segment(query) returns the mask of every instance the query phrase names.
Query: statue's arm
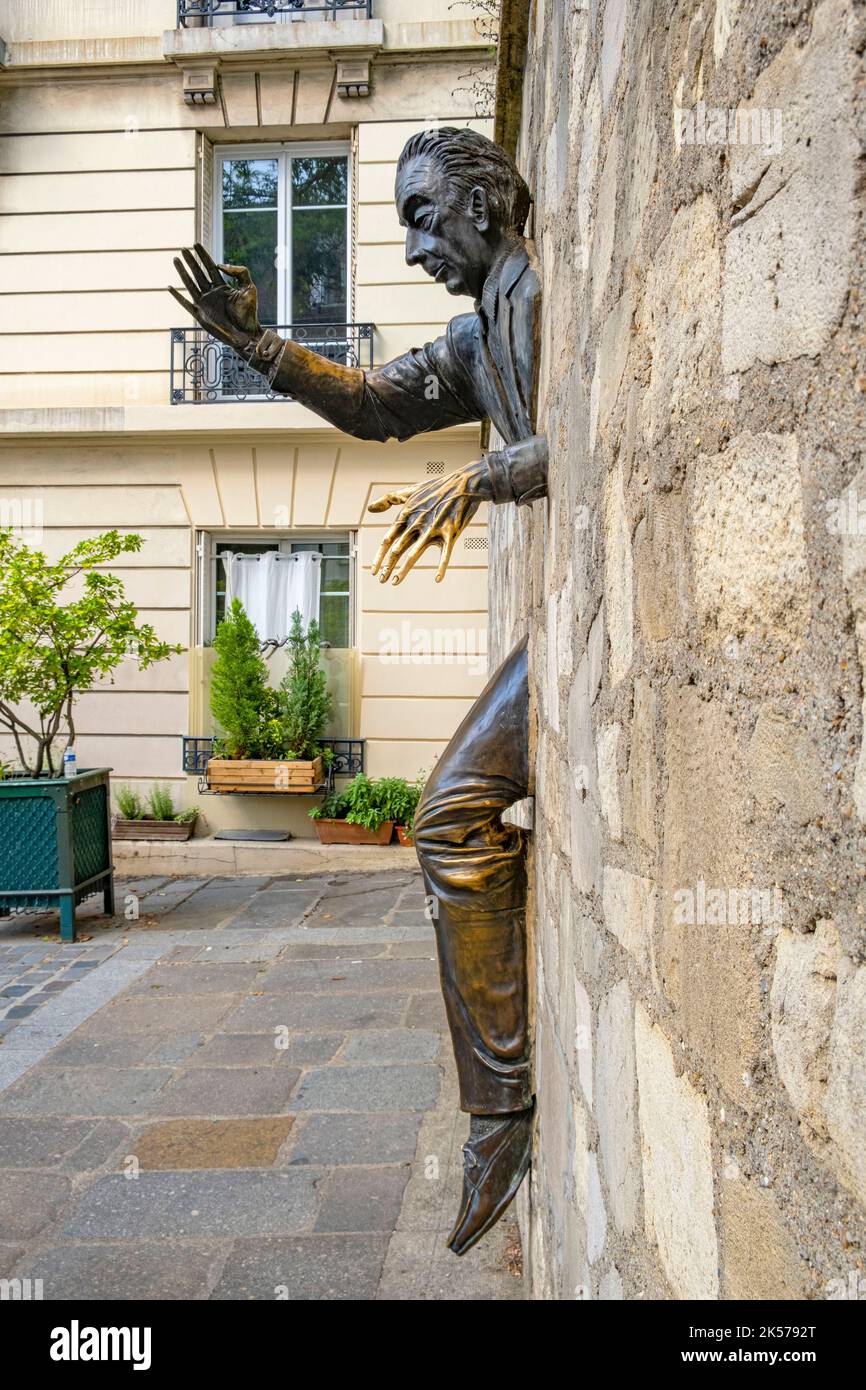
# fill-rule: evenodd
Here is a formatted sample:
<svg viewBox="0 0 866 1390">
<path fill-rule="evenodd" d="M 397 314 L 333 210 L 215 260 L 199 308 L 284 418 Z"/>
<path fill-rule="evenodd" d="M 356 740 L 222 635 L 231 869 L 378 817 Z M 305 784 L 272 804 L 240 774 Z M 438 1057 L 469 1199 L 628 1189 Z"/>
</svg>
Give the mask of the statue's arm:
<svg viewBox="0 0 866 1390">
<path fill-rule="evenodd" d="M 423 432 L 479 419 L 481 412 L 463 381 L 447 334 L 421 349 L 414 349 L 384 366 L 366 371 L 337 364 L 291 340 L 283 340 L 272 330 L 266 330 L 247 356 L 251 366 L 267 378 L 273 390 L 299 401 L 346 433 L 370 440 L 406 439 Z"/>
</svg>

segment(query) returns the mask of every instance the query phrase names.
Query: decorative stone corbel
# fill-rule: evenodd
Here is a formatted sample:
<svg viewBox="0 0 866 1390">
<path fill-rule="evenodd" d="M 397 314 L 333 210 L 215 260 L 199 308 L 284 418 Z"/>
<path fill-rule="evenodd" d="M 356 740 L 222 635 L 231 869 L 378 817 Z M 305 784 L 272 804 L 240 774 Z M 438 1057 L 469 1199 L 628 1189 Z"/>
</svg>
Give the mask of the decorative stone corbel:
<svg viewBox="0 0 866 1390">
<path fill-rule="evenodd" d="M 336 62 L 337 76 L 337 95 L 344 98 L 367 97 L 370 92 L 370 74 L 371 62 L 369 57 L 338 58 Z"/>
<path fill-rule="evenodd" d="M 213 58 L 198 62 L 183 62 L 182 67 L 182 86 L 184 103 L 191 107 L 215 104 L 218 98 L 217 88 L 219 71 L 219 62 Z"/>
</svg>

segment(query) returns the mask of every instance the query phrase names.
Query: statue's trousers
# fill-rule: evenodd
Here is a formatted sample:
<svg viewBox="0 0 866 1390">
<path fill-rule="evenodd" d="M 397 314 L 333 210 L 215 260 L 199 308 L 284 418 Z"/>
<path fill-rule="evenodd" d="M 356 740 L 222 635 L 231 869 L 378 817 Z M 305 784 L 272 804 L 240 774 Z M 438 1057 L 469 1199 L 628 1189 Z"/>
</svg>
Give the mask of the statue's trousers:
<svg viewBox="0 0 866 1390">
<path fill-rule="evenodd" d="M 528 701 L 527 648 L 524 640 L 498 669 L 456 732 L 429 779 L 414 819 L 414 836 L 435 923 L 441 978 L 459 1078 L 461 1108 L 477 1116 L 508 1113 L 528 1108 L 532 1102 L 527 1015 L 525 834 L 518 828 L 501 824 L 501 812 L 528 794 Z"/>
</svg>

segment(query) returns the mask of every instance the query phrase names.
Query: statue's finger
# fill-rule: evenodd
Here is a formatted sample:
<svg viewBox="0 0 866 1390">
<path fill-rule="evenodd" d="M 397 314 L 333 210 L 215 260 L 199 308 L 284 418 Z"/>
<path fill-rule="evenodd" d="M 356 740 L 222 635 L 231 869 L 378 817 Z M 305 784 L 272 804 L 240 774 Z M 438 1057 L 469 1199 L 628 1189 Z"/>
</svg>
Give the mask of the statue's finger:
<svg viewBox="0 0 866 1390">
<path fill-rule="evenodd" d="M 441 538 L 431 531 L 427 531 L 420 538 L 414 549 L 410 551 L 399 573 L 395 574 L 392 583 L 396 585 L 402 582 L 429 546 L 435 544 L 441 544 Z"/>
<path fill-rule="evenodd" d="M 200 293 L 206 293 L 211 287 L 208 279 L 193 252 L 185 247 L 182 251 L 183 257 L 197 284 Z"/>
<path fill-rule="evenodd" d="M 206 249 L 199 243 L 195 243 L 195 250 L 206 271 L 210 277 L 213 288 L 219 288 L 224 287 L 225 282 L 216 264 Z"/>
<path fill-rule="evenodd" d="M 196 311 L 193 305 L 181 295 L 181 293 L 173 287 L 169 286 L 169 291 L 180 305 L 192 316 L 196 318 Z"/>
<path fill-rule="evenodd" d="M 403 555 L 413 546 L 422 534 L 429 536 L 429 532 L 425 530 L 423 534 L 419 527 L 413 526 L 407 530 L 403 536 L 391 546 L 387 561 L 380 576 L 380 582 L 386 583 Z"/>
<path fill-rule="evenodd" d="M 368 511 L 378 513 L 389 509 L 395 505 L 402 505 L 408 500 L 411 495 L 411 489 L 399 492 L 390 492 L 368 505 Z"/>
<path fill-rule="evenodd" d="M 449 564 L 453 549 L 460 532 L 456 527 L 450 527 L 445 532 L 445 538 L 439 563 L 435 577 L 437 583 L 443 579 Z"/>
<path fill-rule="evenodd" d="M 228 275 L 239 280 L 242 288 L 251 287 L 252 283 L 248 267 L 219 263 L 218 269 Z"/>
<path fill-rule="evenodd" d="M 199 287 L 189 274 L 181 258 L 175 257 L 173 263 L 177 272 L 195 303 L 200 296 Z"/>
<path fill-rule="evenodd" d="M 393 541 L 401 534 L 403 527 L 403 522 L 398 522 L 387 532 L 377 551 L 372 567 L 371 571 L 373 575 L 377 574 L 381 565 L 387 554 Z"/>
</svg>

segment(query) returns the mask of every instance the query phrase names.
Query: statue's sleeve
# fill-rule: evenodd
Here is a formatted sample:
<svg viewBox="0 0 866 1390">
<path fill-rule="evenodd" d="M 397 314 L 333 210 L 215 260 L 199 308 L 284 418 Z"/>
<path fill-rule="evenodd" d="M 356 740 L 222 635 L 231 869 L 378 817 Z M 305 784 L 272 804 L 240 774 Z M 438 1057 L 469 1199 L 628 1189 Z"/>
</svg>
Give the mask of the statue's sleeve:
<svg viewBox="0 0 866 1390">
<path fill-rule="evenodd" d="M 454 319 L 443 336 L 380 367 L 366 371 L 337 364 L 293 341 L 286 341 L 270 361 L 262 360 L 254 349 L 249 363 L 269 379 L 273 390 L 297 400 L 347 434 L 364 439 L 385 441 L 391 438 L 403 440 L 417 434 L 482 418 L 483 408 L 476 402 L 461 350 L 461 340 L 471 335 L 473 314 Z"/>
</svg>

